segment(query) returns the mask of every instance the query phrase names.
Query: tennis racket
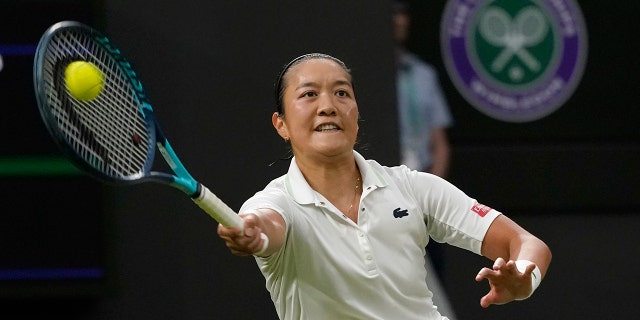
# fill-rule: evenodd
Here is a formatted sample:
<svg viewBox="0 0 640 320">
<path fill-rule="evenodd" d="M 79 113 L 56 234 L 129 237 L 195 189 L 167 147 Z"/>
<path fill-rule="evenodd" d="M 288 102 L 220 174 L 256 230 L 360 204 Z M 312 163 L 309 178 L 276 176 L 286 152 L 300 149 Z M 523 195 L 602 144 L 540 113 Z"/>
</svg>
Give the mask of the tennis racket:
<svg viewBox="0 0 640 320">
<path fill-rule="evenodd" d="M 41 117 L 53 139 L 74 164 L 92 176 L 103 182 L 122 185 L 128 185 L 145 182 L 153 182 L 171 186 L 190 196 L 193 201 L 218 222 L 227 227 L 243 228 L 243 220 L 211 191 L 193 178 L 181 162 L 161 130 L 140 80 L 130 64 L 112 42 L 105 36 L 91 27 L 75 21 L 62 21 L 51 26 L 42 36 L 37 47 L 34 62 L 34 88 Z M 69 93 L 65 80 L 65 69 L 73 61 L 87 61 L 97 66 L 104 76 L 104 85 L 98 96 L 91 100 L 79 100 Z M 157 147 L 173 173 L 152 170 Z M 265 240 L 263 250 L 269 244 Z M 268 240 L 263 233 L 263 239 Z"/>
</svg>

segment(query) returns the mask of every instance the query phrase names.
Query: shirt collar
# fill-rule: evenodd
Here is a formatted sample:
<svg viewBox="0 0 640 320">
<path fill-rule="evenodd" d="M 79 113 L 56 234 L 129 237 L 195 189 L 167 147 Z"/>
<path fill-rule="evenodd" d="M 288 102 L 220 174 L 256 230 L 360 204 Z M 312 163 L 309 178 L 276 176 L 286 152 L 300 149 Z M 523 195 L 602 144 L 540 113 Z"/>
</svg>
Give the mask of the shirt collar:
<svg viewBox="0 0 640 320">
<path fill-rule="evenodd" d="M 304 177 L 296 163 L 294 156 L 290 163 L 289 169 L 285 178 L 287 191 L 298 204 L 309 204 L 317 202 L 316 192 L 312 189 Z M 363 190 L 373 189 L 375 187 L 383 187 L 388 185 L 381 174 L 378 173 L 366 160 L 361 154 L 354 150 L 354 157 L 362 176 L 363 186 Z"/>
</svg>

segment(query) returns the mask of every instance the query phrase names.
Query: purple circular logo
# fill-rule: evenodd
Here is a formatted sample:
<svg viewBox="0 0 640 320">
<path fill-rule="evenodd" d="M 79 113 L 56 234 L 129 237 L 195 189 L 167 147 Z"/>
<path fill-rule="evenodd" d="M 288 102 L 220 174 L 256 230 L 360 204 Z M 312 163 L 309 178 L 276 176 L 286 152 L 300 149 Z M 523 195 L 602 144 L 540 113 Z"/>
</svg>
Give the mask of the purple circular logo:
<svg viewBox="0 0 640 320">
<path fill-rule="evenodd" d="M 495 119 L 510 122 L 524 122 L 537 120 L 555 111 L 571 96 L 581 79 L 586 62 L 587 48 L 586 29 L 581 11 L 573 0 L 449 0 L 445 9 L 441 27 L 441 47 L 447 71 L 457 89 L 468 102 L 481 112 Z"/>
</svg>

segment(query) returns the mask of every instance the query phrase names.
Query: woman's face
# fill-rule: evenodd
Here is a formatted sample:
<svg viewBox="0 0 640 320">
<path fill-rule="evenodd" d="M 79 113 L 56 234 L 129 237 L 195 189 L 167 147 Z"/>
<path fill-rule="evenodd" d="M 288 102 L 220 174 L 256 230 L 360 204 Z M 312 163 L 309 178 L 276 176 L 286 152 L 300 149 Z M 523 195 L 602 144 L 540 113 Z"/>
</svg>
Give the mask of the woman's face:
<svg viewBox="0 0 640 320">
<path fill-rule="evenodd" d="M 296 156 L 335 156 L 352 150 L 356 141 L 358 129 L 358 108 L 349 73 L 334 61 L 327 59 L 310 59 L 293 66 L 285 74 L 285 85 L 283 97 L 283 104 L 284 112 L 282 116 L 274 115 L 272 120 L 275 128 L 282 137 L 291 141 L 292 150 Z"/>
</svg>

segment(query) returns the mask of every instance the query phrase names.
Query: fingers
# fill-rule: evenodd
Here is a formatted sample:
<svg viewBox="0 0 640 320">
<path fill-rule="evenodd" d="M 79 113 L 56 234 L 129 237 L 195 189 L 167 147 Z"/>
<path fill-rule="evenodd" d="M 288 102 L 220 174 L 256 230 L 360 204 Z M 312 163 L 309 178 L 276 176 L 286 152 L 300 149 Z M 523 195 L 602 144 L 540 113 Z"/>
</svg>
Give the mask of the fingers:
<svg viewBox="0 0 640 320">
<path fill-rule="evenodd" d="M 493 267 L 492 265 L 492 270 L 496 271 L 503 272 L 517 273 L 518 268 L 517 270 L 516 261 L 512 260 L 507 261 L 502 258 L 498 257 L 494 262 Z M 531 265 L 531 269 L 532 271 L 535 266 L 534 264 L 532 267 Z M 529 268 L 528 266 L 527 271 Z"/>
<path fill-rule="evenodd" d="M 499 257 L 494 262 L 492 268 L 488 268 L 486 267 L 482 268 L 476 276 L 475 279 L 478 282 L 483 280 L 484 279 L 490 279 L 490 278 L 498 276 L 503 269 L 507 266 L 507 263 L 504 259 Z"/>
<path fill-rule="evenodd" d="M 482 268 L 476 276 L 475 279 L 475 281 L 479 282 L 486 278 L 493 270 L 485 267 L 483 268 Z"/>
<path fill-rule="evenodd" d="M 529 263 L 522 271 L 522 273 L 526 275 L 531 274 L 536 267 L 535 263 Z M 516 267 L 516 269 L 521 270 L 521 268 L 518 268 L 518 262 L 515 262 L 514 264 Z M 522 261 L 524 261 L 523 259 Z"/>
<path fill-rule="evenodd" d="M 488 308 L 492 303 L 492 301 L 490 299 L 489 294 L 486 295 L 480 299 L 480 306 L 483 308 Z"/>
<path fill-rule="evenodd" d="M 490 289 L 488 293 L 480 299 L 480 304 L 484 309 L 492 304 L 503 304 L 517 299 L 521 300 L 529 296 L 532 291 L 533 285 L 528 285 L 532 280 L 532 272 L 536 267 L 534 263 L 524 264 L 522 260 L 515 261 L 513 260 L 506 260 L 498 257 L 490 268 L 486 267 L 481 269 L 474 279 L 478 282 L 487 279 L 489 283 Z"/>
<path fill-rule="evenodd" d="M 242 231 L 237 228 L 229 228 L 225 227 L 220 224 L 217 229 L 218 234 L 221 239 L 225 242 L 225 244 L 232 254 L 239 256 L 245 256 L 249 254 L 243 250 L 241 245 L 237 240 L 238 237 L 242 237 Z"/>
<path fill-rule="evenodd" d="M 264 252 L 266 241 L 264 236 L 263 236 L 260 228 L 256 226 L 256 217 L 251 214 L 246 215 L 241 215 L 244 221 L 244 229 L 241 229 L 233 227 L 226 227 L 220 224 L 218 225 L 217 232 L 219 236 L 225 243 L 227 247 L 234 255 L 243 256 L 251 255 L 255 252 Z"/>
</svg>

